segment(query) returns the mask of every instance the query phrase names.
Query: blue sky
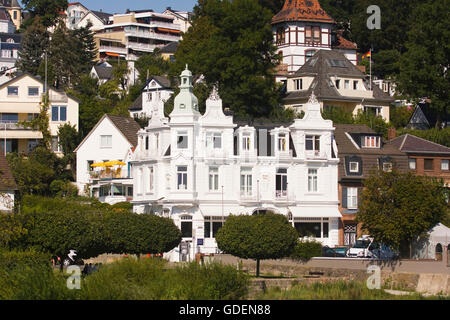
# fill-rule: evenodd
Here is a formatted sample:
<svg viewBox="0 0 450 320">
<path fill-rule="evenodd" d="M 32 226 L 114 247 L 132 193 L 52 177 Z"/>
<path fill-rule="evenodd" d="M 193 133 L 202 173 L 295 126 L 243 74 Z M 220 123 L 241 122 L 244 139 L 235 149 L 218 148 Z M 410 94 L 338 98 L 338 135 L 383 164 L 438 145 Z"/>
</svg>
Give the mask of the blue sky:
<svg viewBox="0 0 450 320">
<path fill-rule="evenodd" d="M 103 12 L 112 13 L 124 13 L 128 9 L 136 10 L 139 9 L 152 9 L 156 12 L 160 12 L 165 11 L 166 7 L 170 7 L 173 9 L 181 11 L 192 11 L 194 6 L 197 2 L 197 0 L 79 0 L 81 1 L 73 0 L 68 0 L 68 2 L 80 2 L 89 9 L 99 11 L 101 8 Z"/>
</svg>

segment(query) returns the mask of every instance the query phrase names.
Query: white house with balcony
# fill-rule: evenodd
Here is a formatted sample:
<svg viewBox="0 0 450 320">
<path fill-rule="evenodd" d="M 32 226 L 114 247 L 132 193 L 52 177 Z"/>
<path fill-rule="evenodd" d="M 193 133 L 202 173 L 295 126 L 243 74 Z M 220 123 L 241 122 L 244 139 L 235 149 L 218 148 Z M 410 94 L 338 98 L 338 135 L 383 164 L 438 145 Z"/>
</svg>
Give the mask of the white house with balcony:
<svg viewBox="0 0 450 320">
<path fill-rule="evenodd" d="M 170 119 L 164 117 L 162 102 L 155 109 L 147 127 L 138 132 L 138 143 L 131 162 L 134 188 L 132 204 L 135 212 L 170 217 L 181 230 L 183 241 L 179 247 L 166 254 L 173 261 L 183 261 L 194 257 L 195 253 L 211 254 L 218 252 L 215 235 L 229 215 L 249 215 L 269 211 L 285 215 L 302 237 L 311 236 L 325 245 L 334 246 L 338 244 L 338 223 L 341 216 L 338 209 L 338 156 L 333 134 L 334 128 L 332 122 L 321 117 L 319 104 L 313 95 L 307 104 L 305 117 L 285 125 L 259 126 L 234 124 L 232 116 L 224 114 L 217 90 L 213 91 L 206 102 L 206 112 L 202 115 L 198 110 L 198 101 L 193 92 L 191 72 L 187 68 L 181 75 L 180 93 L 176 97 Z"/>
<path fill-rule="evenodd" d="M 137 133 L 140 127 L 132 118 L 105 114 L 94 127 L 74 151 L 77 158 L 76 182 L 80 193 L 93 196 L 104 202 L 111 204 L 131 200 L 133 195 L 133 183 L 131 173 L 131 162 L 132 154 L 137 144 Z"/>
<path fill-rule="evenodd" d="M 43 100 L 45 84 L 40 78 L 33 76 L 27 73 L 23 73 L 8 81 L 0 85 L 0 147 L 7 152 L 29 153 L 38 143 L 38 139 L 42 139 L 42 133 L 37 130 L 33 130 L 20 125 L 20 121 L 30 121 L 40 113 L 41 103 Z M 79 101 L 63 91 L 48 87 L 49 108 L 48 112 L 49 122 L 49 127 L 52 138 L 52 150 L 58 154 L 62 153 L 58 140 L 58 131 L 60 126 L 67 124 L 74 126 L 78 131 L 79 117 Z"/>
</svg>

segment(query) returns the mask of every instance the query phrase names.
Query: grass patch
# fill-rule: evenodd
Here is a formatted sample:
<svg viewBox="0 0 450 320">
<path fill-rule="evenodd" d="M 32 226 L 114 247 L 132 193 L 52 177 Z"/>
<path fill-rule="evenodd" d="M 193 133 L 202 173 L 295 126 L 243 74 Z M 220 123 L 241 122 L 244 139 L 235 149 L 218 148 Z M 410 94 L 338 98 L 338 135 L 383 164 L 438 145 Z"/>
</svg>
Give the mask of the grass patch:
<svg viewBox="0 0 450 320">
<path fill-rule="evenodd" d="M 390 294 L 382 290 L 369 290 L 364 283 L 353 281 L 335 281 L 337 282 L 304 284 L 297 284 L 288 289 L 284 290 L 277 288 L 270 288 L 264 293 L 258 295 L 254 298 L 264 300 L 412 300 L 435 299 L 449 299 L 444 297 L 428 297 L 426 298 L 419 294 L 415 294 L 406 296 L 399 296 Z"/>
</svg>

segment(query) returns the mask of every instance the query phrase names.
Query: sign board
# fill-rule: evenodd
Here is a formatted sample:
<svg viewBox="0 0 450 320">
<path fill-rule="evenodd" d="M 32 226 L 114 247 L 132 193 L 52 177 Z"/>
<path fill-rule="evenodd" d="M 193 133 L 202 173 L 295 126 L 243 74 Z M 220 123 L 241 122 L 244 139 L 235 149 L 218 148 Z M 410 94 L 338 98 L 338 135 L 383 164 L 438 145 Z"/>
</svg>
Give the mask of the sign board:
<svg viewBox="0 0 450 320">
<path fill-rule="evenodd" d="M 204 244 L 204 239 L 197 239 L 197 245 L 199 245 L 199 246 Z"/>
</svg>

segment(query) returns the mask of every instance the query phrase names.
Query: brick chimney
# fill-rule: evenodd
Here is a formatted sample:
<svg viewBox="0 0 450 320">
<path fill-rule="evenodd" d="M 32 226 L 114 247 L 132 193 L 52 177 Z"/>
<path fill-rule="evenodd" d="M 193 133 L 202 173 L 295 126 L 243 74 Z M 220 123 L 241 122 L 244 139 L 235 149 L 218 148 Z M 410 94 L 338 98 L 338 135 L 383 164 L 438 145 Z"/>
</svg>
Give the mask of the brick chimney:
<svg viewBox="0 0 450 320">
<path fill-rule="evenodd" d="M 396 129 L 394 128 L 388 128 L 388 140 L 392 140 L 392 139 L 396 138 Z"/>
</svg>

